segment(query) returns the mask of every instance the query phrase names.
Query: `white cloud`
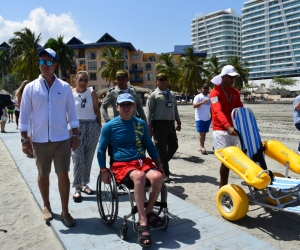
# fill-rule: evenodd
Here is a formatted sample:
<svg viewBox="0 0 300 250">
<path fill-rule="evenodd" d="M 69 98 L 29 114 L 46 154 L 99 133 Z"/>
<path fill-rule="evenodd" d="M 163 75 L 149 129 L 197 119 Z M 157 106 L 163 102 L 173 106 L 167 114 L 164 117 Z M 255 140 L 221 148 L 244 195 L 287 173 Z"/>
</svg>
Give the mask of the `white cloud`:
<svg viewBox="0 0 300 250">
<path fill-rule="evenodd" d="M 67 42 L 74 36 L 80 39 L 81 35 L 81 31 L 79 25 L 76 24 L 71 14 L 72 13 L 64 13 L 59 15 L 47 13 L 44 8 L 40 7 L 31 11 L 27 20 L 23 20 L 22 22 L 17 22 L 9 20 L 4 20 L 2 16 L 0 16 L 0 44 L 4 42 L 8 42 L 10 38 L 14 37 L 14 31 L 21 31 L 24 27 L 28 28 L 35 33 L 36 37 L 41 33 L 41 40 L 40 45 L 44 45 L 49 38 L 53 38 L 55 39 L 60 35 L 64 35 L 64 42 Z"/>
</svg>

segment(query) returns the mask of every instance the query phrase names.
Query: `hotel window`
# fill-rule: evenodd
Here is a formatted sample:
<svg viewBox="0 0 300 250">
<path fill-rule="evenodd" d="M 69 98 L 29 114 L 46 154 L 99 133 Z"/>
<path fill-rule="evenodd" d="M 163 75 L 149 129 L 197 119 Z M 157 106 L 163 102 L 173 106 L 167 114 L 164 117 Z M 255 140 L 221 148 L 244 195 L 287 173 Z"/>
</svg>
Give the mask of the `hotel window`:
<svg viewBox="0 0 300 250">
<path fill-rule="evenodd" d="M 96 85 L 90 85 L 88 86 L 93 88 L 93 90 L 98 91 L 98 86 Z"/>
<path fill-rule="evenodd" d="M 109 85 L 102 85 L 102 89 L 109 88 Z"/>
<path fill-rule="evenodd" d="M 97 70 L 97 62 L 88 62 L 88 70 Z"/>
<path fill-rule="evenodd" d="M 96 58 L 96 52 L 88 52 L 88 59 L 91 60 L 95 60 Z"/>
<path fill-rule="evenodd" d="M 141 70 L 140 64 L 139 63 L 137 64 L 132 64 L 132 70 Z"/>
<path fill-rule="evenodd" d="M 143 76 L 146 78 L 144 79 L 148 81 L 153 80 L 153 73 L 147 73 Z"/>
<path fill-rule="evenodd" d="M 97 80 L 97 76 L 96 73 L 90 73 L 90 80 L 92 81 L 96 81 Z"/>
<path fill-rule="evenodd" d="M 105 65 L 106 62 L 105 61 L 101 61 L 101 67 Z"/>
<path fill-rule="evenodd" d="M 144 87 L 152 90 L 154 89 L 154 86 L 152 85 L 147 85 Z"/>
<path fill-rule="evenodd" d="M 151 71 L 152 69 L 152 64 L 150 63 L 146 63 L 145 66 L 145 70 L 147 71 Z"/>
<path fill-rule="evenodd" d="M 132 59 L 140 59 L 140 54 L 132 54 Z"/>
</svg>

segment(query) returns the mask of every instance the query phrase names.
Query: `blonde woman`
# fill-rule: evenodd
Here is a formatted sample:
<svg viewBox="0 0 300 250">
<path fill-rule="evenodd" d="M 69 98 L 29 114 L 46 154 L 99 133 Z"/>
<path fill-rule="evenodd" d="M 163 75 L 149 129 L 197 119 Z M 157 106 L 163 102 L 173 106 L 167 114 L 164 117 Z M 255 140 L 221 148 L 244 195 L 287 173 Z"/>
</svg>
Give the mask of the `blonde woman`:
<svg viewBox="0 0 300 250">
<path fill-rule="evenodd" d="M 76 74 L 75 81 L 76 87 L 72 90 L 74 98 L 77 115 L 77 119 L 79 120 L 79 145 L 77 149 L 72 152 L 72 159 L 74 167 L 73 171 L 74 175 L 73 187 L 75 187 L 75 193 L 73 196 L 74 202 L 81 202 L 81 191 L 89 195 L 93 194 L 93 190 L 87 185 L 90 181 L 90 177 L 91 167 L 96 147 L 101 131 L 101 117 L 96 92 L 92 88 L 88 88 L 88 72 L 84 71 L 80 71 Z"/>
<path fill-rule="evenodd" d="M 25 87 L 29 82 L 28 80 L 24 80 L 21 84 L 19 88 L 16 90 L 14 99 L 13 101 L 15 105 L 15 111 L 16 123 L 18 129 L 19 120 L 20 110 L 20 108 L 22 97 L 23 92 Z"/>
</svg>

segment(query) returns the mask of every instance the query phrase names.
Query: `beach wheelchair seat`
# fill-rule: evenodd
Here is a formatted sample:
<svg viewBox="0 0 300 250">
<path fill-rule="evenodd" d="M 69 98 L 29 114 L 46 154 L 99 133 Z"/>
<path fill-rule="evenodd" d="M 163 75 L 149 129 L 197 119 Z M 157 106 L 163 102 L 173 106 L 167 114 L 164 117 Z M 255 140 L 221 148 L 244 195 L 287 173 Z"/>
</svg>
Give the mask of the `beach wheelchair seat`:
<svg viewBox="0 0 300 250">
<path fill-rule="evenodd" d="M 138 227 L 135 217 L 138 211 L 134 201 L 134 182 L 127 177 L 123 183 L 117 183 L 112 171 L 108 169 L 111 181 L 107 184 L 102 181 L 102 172 L 99 173 L 97 181 L 96 193 L 97 197 L 97 203 L 100 216 L 103 222 L 111 226 L 116 220 L 118 216 L 119 206 L 119 197 L 128 195 L 129 200 L 131 209 L 129 213 L 123 216 L 123 220 L 122 225 L 120 231 L 120 236 L 123 240 L 127 240 L 127 234 L 128 230 L 127 221 L 132 216 L 133 230 L 137 233 Z M 160 215 L 163 211 L 162 226 L 151 230 L 161 229 L 166 230 L 168 226 L 169 218 L 168 219 L 167 196 L 167 186 L 163 183 L 160 194 L 153 208 L 153 212 Z M 149 181 L 147 179 L 145 187 L 145 203 L 144 207 L 146 207 L 148 203 L 150 192 L 151 186 Z"/>
</svg>

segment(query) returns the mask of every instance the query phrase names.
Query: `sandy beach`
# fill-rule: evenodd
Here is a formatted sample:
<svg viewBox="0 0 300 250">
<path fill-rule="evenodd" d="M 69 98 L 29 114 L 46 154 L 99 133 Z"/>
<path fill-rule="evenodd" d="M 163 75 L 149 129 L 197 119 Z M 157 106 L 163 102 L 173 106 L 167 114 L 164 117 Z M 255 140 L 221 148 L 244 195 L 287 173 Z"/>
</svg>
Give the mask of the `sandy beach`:
<svg viewBox="0 0 300 250">
<path fill-rule="evenodd" d="M 7 234 L 0 231 L 0 239 L 1 249 L 63 249 L 51 228 L 44 223 L 41 216 L 41 211 L 2 141 L 0 140 L 0 180 L 2 184 L 0 188 L 2 196 L 0 206 L 0 228 L 8 230 Z M 195 131 L 194 111 L 191 105 L 180 105 L 179 110 L 182 121 L 182 131 L 178 132 L 179 148 L 170 165 L 172 183 L 167 185 L 170 192 L 218 218 L 222 219 L 215 204 L 215 198 L 219 185 L 219 171 L 220 161 L 214 156 L 212 148 L 211 130 L 207 135 L 205 146 L 209 153 L 208 155 L 203 155 L 198 151 L 199 147 L 198 135 Z M 241 230 L 269 243 L 280 249 L 300 249 L 299 235 L 299 225 L 300 219 L 299 215 L 274 210 L 251 205 L 245 218 L 232 224 Z M 261 135 L 263 140 L 277 139 L 296 152 L 300 137 L 300 133 L 293 124 L 292 104 L 244 104 L 252 109 L 257 119 Z M 284 173 L 285 169 L 274 161 L 267 158 L 268 169 L 279 172 Z M 229 182 L 240 185 L 241 179 L 236 174 L 231 172 Z M 298 175 L 291 173 L 291 177 L 300 179 Z M 21 155 L 21 145 L 16 145 L 20 150 Z M 36 167 L 33 160 L 32 167 Z M 95 182 L 90 184 L 95 187 Z"/>
</svg>

